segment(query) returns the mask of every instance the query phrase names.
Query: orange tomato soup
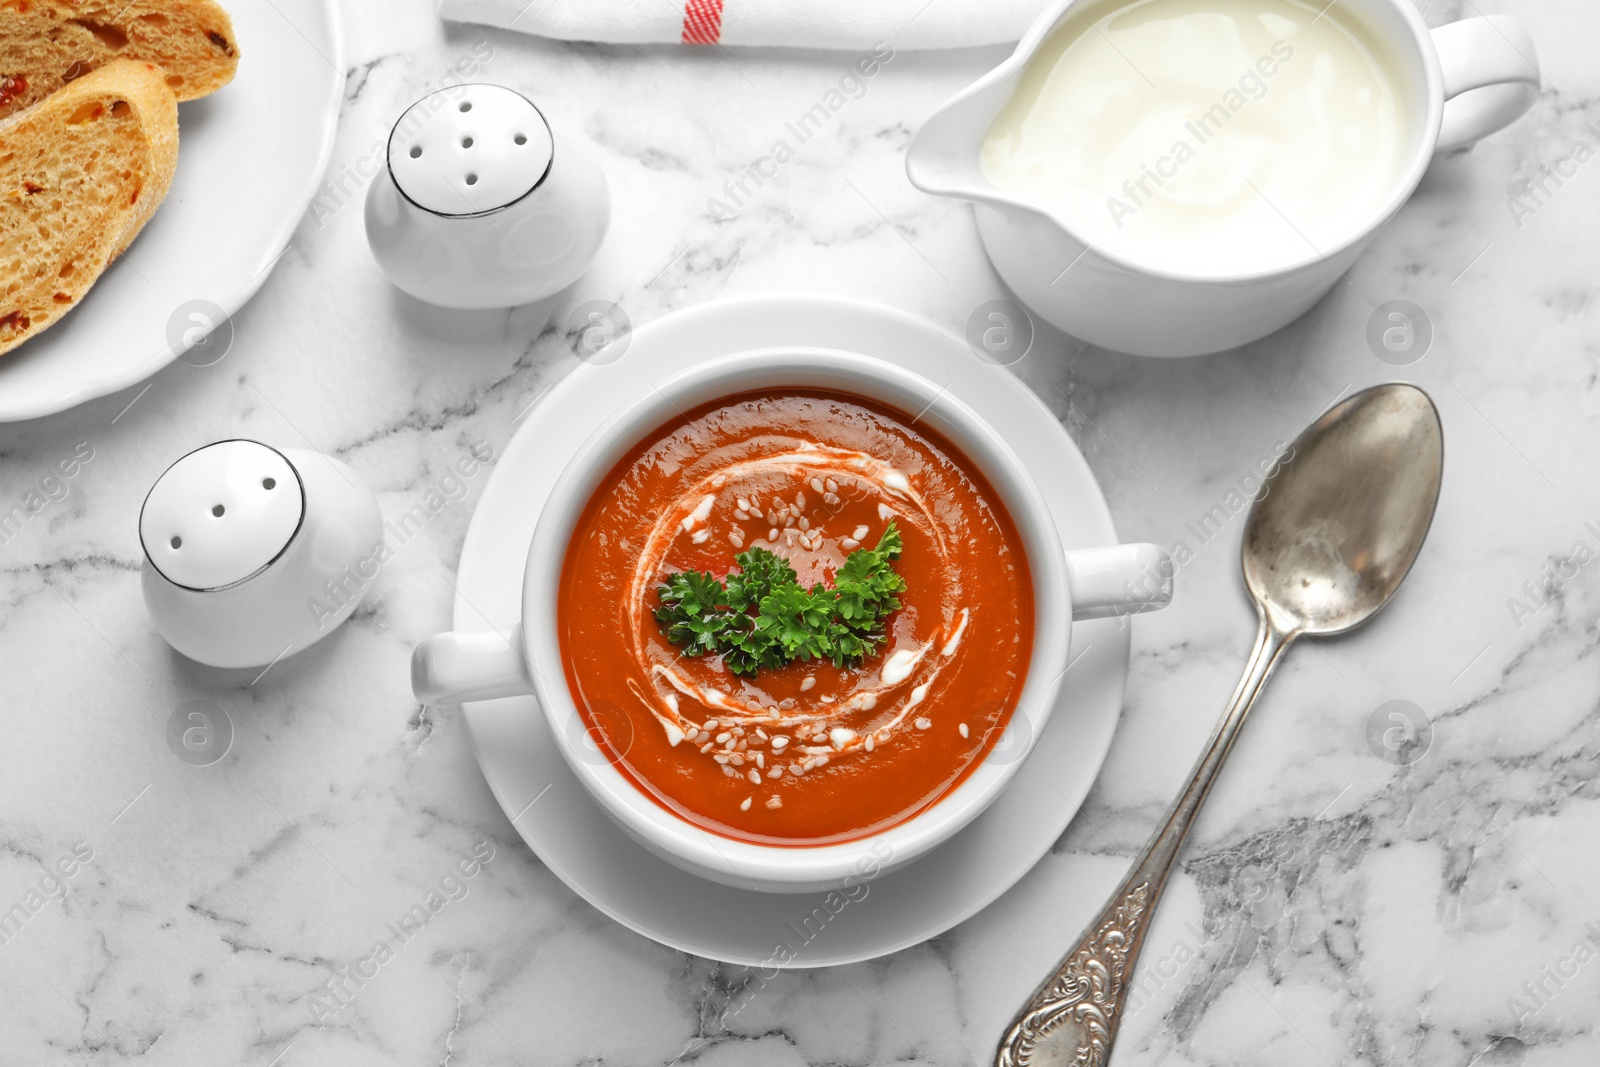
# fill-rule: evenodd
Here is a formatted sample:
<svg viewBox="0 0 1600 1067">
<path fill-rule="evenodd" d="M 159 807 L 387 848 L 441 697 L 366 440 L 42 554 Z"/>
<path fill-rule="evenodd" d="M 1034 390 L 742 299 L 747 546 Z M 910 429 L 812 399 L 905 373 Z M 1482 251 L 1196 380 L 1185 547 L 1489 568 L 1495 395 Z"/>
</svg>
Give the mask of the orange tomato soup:
<svg viewBox="0 0 1600 1067">
<path fill-rule="evenodd" d="M 1033 630 L 1032 584 L 1019 536 L 988 483 L 949 443 L 914 419 L 858 397 L 817 393 L 763 392 L 733 396 L 702 407 L 654 431 L 609 472 L 582 515 L 567 549 L 558 599 L 560 638 L 569 689 L 594 742 L 623 774 L 662 806 L 697 826 L 734 839 L 769 845 L 814 846 L 848 841 L 889 828 L 928 808 L 964 779 L 994 746 L 1014 708 L 1028 668 Z M 874 547 L 892 520 L 904 543 L 893 566 L 907 586 L 884 626 L 886 640 L 854 668 L 812 658 L 736 676 L 715 652 L 692 656 L 670 641 L 656 616 L 662 583 L 679 570 L 708 572 L 718 580 L 737 570 L 736 555 L 757 546 L 788 559 L 802 588 L 834 585 L 836 571 L 855 548 Z"/>
</svg>

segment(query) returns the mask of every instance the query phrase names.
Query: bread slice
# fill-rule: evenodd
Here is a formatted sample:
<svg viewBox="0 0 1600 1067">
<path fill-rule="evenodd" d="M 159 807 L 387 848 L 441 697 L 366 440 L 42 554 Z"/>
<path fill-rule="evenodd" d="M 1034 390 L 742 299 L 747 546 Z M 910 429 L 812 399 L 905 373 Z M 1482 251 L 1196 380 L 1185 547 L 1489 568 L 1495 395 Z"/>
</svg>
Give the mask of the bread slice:
<svg viewBox="0 0 1600 1067">
<path fill-rule="evenodd" d="M 152 63 L 116 60 L 64 87 L 37 106 L 0 123 L 0 355 L 38 334 L 76 305 L 114 257 L 128 245 L 168 192 L 177 161 L 178 135 L 176 99 L 166 83 L 164 70 Z"/>
<path fill-rule="evenodd" d="M 119 57 L 152 62 L 164 68 L 166 82 L 180 101 L 208 95 L 233 79 L 239 57 L 229 14 L 213 0 L 0 0 L 0 120 L 41 100 L 63 86 Z"/>
</svg>

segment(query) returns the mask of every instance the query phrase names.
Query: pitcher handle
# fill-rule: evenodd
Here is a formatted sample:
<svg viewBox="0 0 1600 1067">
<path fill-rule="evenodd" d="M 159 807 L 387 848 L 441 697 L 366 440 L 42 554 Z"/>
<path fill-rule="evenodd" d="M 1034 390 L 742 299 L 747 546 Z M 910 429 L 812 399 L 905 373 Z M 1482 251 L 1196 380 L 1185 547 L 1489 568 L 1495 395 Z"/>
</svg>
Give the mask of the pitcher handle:
<svg viewBox="0 0 1600 1067">
<path fill-rule="evenodd" d="M 1540 92 L 1540 71 L 1534 44 L 1525 24 L 1513 17 L 1497 15 L 1464 19 L 1430 31 L 1441 65 L 1445 102 L 1436 151 L 1445 152 L 1469 145 L 1511 123 L 1530 108 Z"/>
</svg>

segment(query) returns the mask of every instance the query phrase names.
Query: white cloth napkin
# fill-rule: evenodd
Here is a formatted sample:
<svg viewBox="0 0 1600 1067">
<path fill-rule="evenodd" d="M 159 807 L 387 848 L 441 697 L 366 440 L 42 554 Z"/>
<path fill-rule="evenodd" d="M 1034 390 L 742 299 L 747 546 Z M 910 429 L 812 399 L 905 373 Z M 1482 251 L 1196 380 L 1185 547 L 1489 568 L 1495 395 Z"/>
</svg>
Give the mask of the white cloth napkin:
<svg viewBox="0 0 1600 1067">
<path fill-rule="evenodd" d="M 444 19 L 506 27 L 556 39 L 629 43 L 665 43 L 779 46 L 821 49 L 869 50 L 881 42 L 893 50 L 944 48 L 1015 42 L 1049 0 L 716 0 L 439 0 L 438 11 Z"/>
<path fill-rule="evenodd" d="M 444 19 L 491 25 L 564 40 L 634 43 L 716 44 L 866 50 L 882 44 L 893 50 L 948 48 L 1015 42 L 1050 0 L 718 0 L 439 0 L 438 11 Z M 1458 18 L 1461 0 L 1414 0 L 1431 26 Z"/>
</svg>

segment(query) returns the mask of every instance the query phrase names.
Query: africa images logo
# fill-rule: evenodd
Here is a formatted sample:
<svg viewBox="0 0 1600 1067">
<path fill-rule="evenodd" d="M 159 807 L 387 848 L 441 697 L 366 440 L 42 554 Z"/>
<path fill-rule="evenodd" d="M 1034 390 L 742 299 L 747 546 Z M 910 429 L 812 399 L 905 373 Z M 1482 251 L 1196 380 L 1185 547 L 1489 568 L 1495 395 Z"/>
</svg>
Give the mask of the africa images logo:
<svg viewBox="0 0 1600 1067">
<path fill-rule="evenodd" d="M 1431 720 L 1419 706 L 1407 700 L 1391 700 L 1379 706 L 1369 716 L 1366 727 L 1366 738 L 1370 750 L 1375 757 L 1393 766 L 1403 767 L 1413 765 L 1426 755 L 1431 746 L 1433 731 Z"/>
<path fill-rule="evenodd" d="M 223 308 L 211 301 L 203 299 L 195 299 L 186 302 L 175 309 L 169 317 L 166 329 L 166 337 L 169 348 L 175 357 L 192 366 L 205 367 L 219 362 L 230 350 L 235 335 L 231 318 Z"/>
</svg>

